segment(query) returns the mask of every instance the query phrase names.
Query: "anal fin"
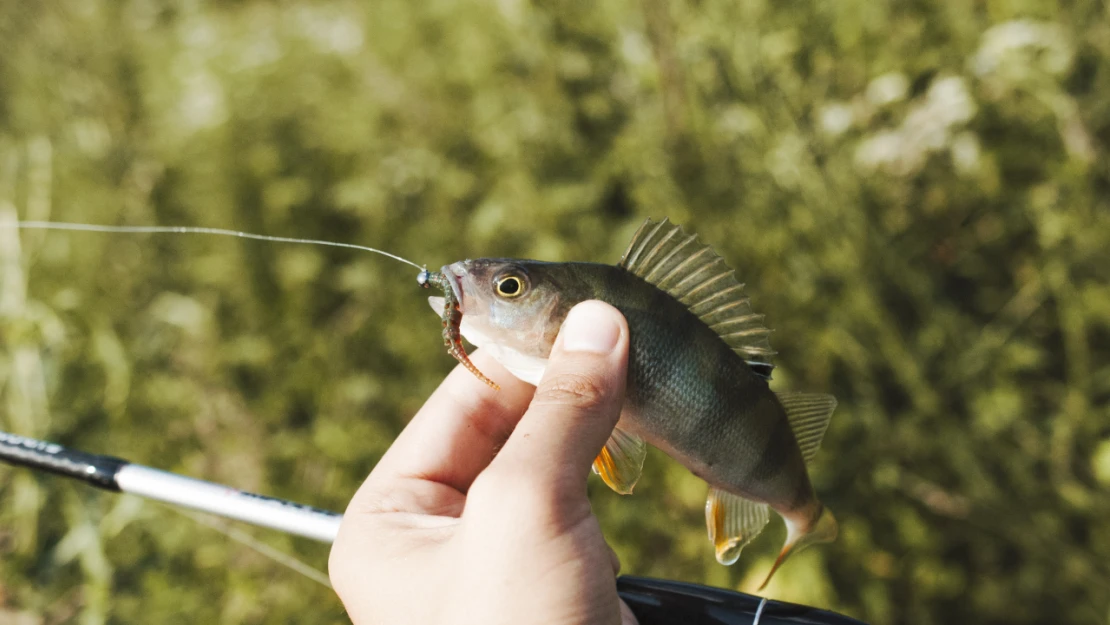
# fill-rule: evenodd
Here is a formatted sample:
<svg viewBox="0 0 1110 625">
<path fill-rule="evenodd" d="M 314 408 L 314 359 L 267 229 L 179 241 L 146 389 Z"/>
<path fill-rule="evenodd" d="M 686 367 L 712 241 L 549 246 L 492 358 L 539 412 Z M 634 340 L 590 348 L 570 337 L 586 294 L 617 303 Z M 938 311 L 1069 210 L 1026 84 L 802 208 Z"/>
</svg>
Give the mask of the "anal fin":
<svg viewBox="0 0 1110 625">
<path fill-rule="evenodd" d="M 711 486 L 706 505 L 706 522 L 710 541 L 714 543 L 717 559 L 721 564 L 728 565 L 734 564 L 739 558 L 742 549 L 760 533 L 769 521 L 769 508 L 768 504 L 755 502 Z"/>
<path fill-rule="evenodd" d="M 601 477 L 606 484 L 616 492 L 622 494 L 631 494 L 634 486 L 640 477 L 647 451 L 645 442 L 640 437 L 616 427 L 606 444 L 593 463 L 593 471 Z"/>
</svg>

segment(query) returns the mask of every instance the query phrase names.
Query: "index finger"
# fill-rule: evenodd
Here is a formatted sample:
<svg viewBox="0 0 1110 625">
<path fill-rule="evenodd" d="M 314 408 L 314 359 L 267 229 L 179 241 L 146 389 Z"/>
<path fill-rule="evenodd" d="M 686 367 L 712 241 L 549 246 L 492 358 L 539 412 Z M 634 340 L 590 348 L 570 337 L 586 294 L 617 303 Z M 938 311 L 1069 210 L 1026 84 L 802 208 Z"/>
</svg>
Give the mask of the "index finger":
<svg viewBox="0 0 1110 625">
<path fill-rule="evenodd" d="M 471 357 L 474 365 L 502 387 L 499 391 L 492 389 L 460 365 L 453 370 L 417 413 L 373 470 L 367 482 L 387 487 L 396 481 L 413 479 L 444 484 L 464 494 L 477 476 L 490 462 L 498 449 L 510 435 L 534 394 L 534 387 L 517 379 L 491 357 L 478 350 Z"/>
</svg>

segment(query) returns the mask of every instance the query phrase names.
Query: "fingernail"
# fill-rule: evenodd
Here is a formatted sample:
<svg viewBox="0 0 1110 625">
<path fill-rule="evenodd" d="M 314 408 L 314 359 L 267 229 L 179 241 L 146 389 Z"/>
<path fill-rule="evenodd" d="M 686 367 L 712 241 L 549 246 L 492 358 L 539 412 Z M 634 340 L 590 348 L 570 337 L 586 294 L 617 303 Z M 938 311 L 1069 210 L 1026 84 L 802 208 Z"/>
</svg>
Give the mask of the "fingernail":
<svg viewBox="0 0 1110 625">
<path fill-rule="evenodd" d="M 609 310 L 599 303 L 587 302 L 573 308 L 568 315 L 561 329 L 562 347 L 565 352 L 586 352 L 598 354 L 608 354 L 615 348 L 620 336 L 620 327 Z"/>
</svg>

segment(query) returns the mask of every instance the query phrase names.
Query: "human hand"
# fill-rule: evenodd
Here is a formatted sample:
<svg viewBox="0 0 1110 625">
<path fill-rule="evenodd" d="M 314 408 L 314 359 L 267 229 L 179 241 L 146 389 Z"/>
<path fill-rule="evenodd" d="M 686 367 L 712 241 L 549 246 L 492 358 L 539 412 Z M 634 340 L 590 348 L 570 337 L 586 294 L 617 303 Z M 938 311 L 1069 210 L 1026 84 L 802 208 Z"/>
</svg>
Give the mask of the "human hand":
<svg viewBox="0 0 1110 625">
<path fill-rule="evenodd" d="M 600 452 L 617 421 L 624 395 L 629 337 L 625 318 L 607 303 L 587 302 L 573 308 L 557 339 L 543 380 L 536 389 L 518 380 L 479 350 L 473 359 L 478 368 L 500 384 L 501 392 L 494 391 L 458 366 L 428 400 L 371 473 L 349 504 L 330 556 L 329 571 L 335 589 L 355 624 L 552 624 L 556 625 L 635 624 L 635 618 L 617 595 L 615 579 L 620 564 L 603 537 L 586 495 L 586 482 L 593 459 Z"/>
</svg>

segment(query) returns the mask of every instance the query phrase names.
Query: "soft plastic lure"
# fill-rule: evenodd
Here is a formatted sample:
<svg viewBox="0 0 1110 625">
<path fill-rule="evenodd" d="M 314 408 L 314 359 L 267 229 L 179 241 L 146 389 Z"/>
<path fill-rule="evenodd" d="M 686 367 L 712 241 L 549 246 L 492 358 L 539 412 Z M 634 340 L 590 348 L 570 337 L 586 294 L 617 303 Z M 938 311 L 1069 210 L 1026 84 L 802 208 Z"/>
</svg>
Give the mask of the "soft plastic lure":
<svg viewBox="0 0 1110 625">
<path fill-rule="evenodd" d="M 443 328 L 443 337 L 448 353 L 456 359 L 469 371 L 479 379 L 495 390 L 500 390 L 499 385 L 480 372 L 469 358 L 462 343 L 462 336 L 460 329 L 463 314 L 460 307 L 456 285 L 442 272 L 430 272 L 425 268 L 418 274 L 417 283 L 424 288 L 435 286 L 441 289 L 444 293 L 444 301 L 441 317 Z"/>
</svg>

